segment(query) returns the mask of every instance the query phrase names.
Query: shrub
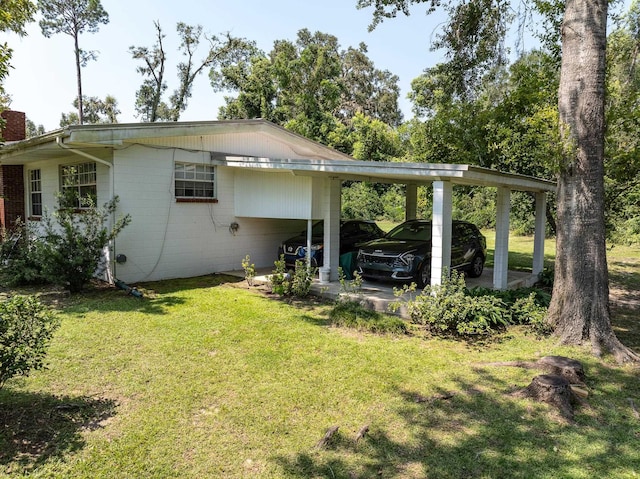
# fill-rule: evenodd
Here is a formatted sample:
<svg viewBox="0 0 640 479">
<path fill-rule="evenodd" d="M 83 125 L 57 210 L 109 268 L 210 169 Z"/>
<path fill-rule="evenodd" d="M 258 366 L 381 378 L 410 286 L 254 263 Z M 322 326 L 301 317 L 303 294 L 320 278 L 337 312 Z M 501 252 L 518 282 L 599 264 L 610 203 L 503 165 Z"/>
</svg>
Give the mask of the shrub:
<svg viewBox="0 0 640 479">
<path fill-rule="evenodd" d="M 35 232 L 32 227 L 19 220 L 10 232 L 5 232 L 0 243 L 0 280 L 4 285 L 15 286 L 33 284 L 38 284 L 46 282 L 42 269 L 42 263 L 40 242 Z"/>
<path fill-rule="evenodd" d="M 245 273 L 245 278 L 249 286 L 253 286 L 254 279 L 256 274 L 255 264 L 250 262 L 250 256 L 247 254 L 241 263 Z"/>
<path fill-rule="evenodd" d="M 287 297 L 290 293 L 290 287 L 289 274 L 286 268 L 286 264 L 284 259 L 284 255 L 281 255 L 279 259 L 274 262 L 275 268 L 269 278 L 272 293 Z"/>
<path fill-rule="evenodd" d="M 15 376 L 27 376 L 31 370 L 37 370 L 44 367 L 44 360 L 49 342 L 53 334 L 59 325 L 59 320 L 43 305 L 33 296 L 14 296 L 0 304 L 0 389 L 7 380 Z"/>
<path fill-rule="evenodd" d="M 475 288 L 469 291 L 469 294 L 473 296 L 492 296 L 501 299 L 511 315 L 511 322 L 514 324 L 520 324 L 528 326 L 535 333 L 539 335 L 549 335 L 553 330 L 552 326 L 546 321 L 546 314 L 552 296 L 547 292 L 543 290 L 535 288 L 519 288 L 511 290 L 498 291 L 486 288 Z"/>
<path fill-rule="evenodd" d="M 65 285 L 72 292 L 78 292 L 93 277 L 102 273 L 108 265 L 101 264 L 105 247 L 109 244 L 130 221 L 130 214 L 115 221 L 110 230 L 104 225 L 115 212 L 118 201 L 117 196 L 98 209 L 89 197 L 82 199 L 83 210 L 79 211 L 75 208 L 65 207 L 66 201 L 61 195 L 59 199 L 59 207 L 53 215 L 45 214 L 43 218 L 43 231 L 41 236 L 43 273 L 49 281 Z"/>
<path fill-rule="evenodd" d="M 316 268 L 308 268 L 306 264 L 303 260 L 297 260 L 293 274 L 287 271 L 283 254 L 279 259 L 274 262 L 275 268 L 270 277 L 270 281 L 272 293 L 284 296 L 291 296 L 303 298 L 309 295 L 313 278 L 316 273 Z"/>
<path fill-rule="evenodd" d="M 511 317 L 503 301 L 499 298 L 492 296 L 471 296 L 466 289 L 463 274 L 452 270 L 450 275 L 445 274 L 441 285 L 428 286 L 414 299 L 407 301 L 407 309 L 413 322 L 426 326 L 432 332 L 444 334 L 451 334 L 463 336 L 490 335 L 497 329 L 503 328 L 509 324 Z"/>
<path fill-rule="evenodd" d="M 367 331 L 375 333 L 402 334 L 407 334 L 407 325 L 403 320 L 397 317 L 382 314 L 364 307 L 357 301 L 346 300 L 337 302 L 330 312 L 330 318 L 333 324 L 337 326 L 352 328 L 362 331 Z"/>
<path fill-rule="evenodd" d="M 529 296 L 524 298 L 520 298 L 515 301 L 512 308 L 512 315 L 515 323 L 527 325 L 533 332 L 540 336 L 545 336 L 550 335 L 553 331 L 553 326 L 548 322 L 546 317 L 547 313 L 547 307 L 540 306 L 537 301 L 535 292 L 531 292 Z"/>
</svg>

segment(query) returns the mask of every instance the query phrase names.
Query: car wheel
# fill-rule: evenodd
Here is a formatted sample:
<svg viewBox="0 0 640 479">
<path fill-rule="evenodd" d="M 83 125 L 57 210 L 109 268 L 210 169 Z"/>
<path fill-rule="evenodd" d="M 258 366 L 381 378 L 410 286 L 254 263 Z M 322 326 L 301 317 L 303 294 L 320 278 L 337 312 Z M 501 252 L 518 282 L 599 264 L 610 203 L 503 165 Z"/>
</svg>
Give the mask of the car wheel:
<svg viewBox="0 0 640 479">
<path fill-rule="evenodd" d="M 427 259 L 423 264 L 418 271 L 417 280 L 417 284 L 418 288 L 422 289 L 431 284 L 431 272 L 430 263 Z"/>
<path fill-rule="evenodd" d="M 484 259 L 482 255 L 475 255 L 468 270 L 468 276 L 474 278 L 481 276 L 484 266 Z"/>
</svg>

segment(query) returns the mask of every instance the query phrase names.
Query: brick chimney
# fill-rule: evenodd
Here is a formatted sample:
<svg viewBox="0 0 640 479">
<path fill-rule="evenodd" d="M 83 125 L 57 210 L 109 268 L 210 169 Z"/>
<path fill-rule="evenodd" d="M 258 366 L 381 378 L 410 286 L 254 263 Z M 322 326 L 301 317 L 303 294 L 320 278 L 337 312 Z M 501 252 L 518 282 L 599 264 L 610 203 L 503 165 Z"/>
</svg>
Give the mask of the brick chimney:
<svg viewBox="0 0 640 479">
<path fill-rule="evenodd" d="M 0 115 L 6 122 L 0 133 L 1 139 L 7 142 L 18 141 L 26 139 L 26 117 L 25 113 L 11 110 L 5 110 L 0 113 Z"/>
<path fill-rule="evenodd" d="M 25 199 L 24 170 L 22 165 L 0 165 L 0 227 L 3 229 L 9 229 L 14 226 L 18 218 L 25 219 Z M 0 132 L 1 139 L 7 142 L 17 141 L 26 139 L 26 113 L 10 110 L 0 112 L 0 116 L 7 122 Z"/>
</svg>

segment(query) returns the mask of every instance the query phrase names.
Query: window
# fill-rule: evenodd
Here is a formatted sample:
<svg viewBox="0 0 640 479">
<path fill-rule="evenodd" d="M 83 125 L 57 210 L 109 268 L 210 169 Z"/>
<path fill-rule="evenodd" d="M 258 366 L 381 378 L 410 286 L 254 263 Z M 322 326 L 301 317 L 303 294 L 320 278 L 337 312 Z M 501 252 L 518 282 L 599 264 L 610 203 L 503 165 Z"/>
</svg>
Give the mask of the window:
<svg viewBox="0 0 640 479">
<path fill-rule="evenodd" d="M 61 187 L 64 206 L 69 207 L 82 208 L 87 206 L 87 198 L 89 198 L 95 206 L 97 199 L 96 163 L 90 162 L 81 164 L 61 166 Z"/>
<path fill-rule="evenodd" d="M 208 199 L 213 200 L 216 198 L 215 193 L 215 167 L 201 164 L 185 163 L 175 163 L 175 194 L 176 198 L 198 199 Z"/>
<path fill-rule="evenodd" d="M 41 176 L 41 169 L 29 170 L 29 184 L 30 206 L 30 216 L 42 216 L 42 199 Z"/>
</svg>

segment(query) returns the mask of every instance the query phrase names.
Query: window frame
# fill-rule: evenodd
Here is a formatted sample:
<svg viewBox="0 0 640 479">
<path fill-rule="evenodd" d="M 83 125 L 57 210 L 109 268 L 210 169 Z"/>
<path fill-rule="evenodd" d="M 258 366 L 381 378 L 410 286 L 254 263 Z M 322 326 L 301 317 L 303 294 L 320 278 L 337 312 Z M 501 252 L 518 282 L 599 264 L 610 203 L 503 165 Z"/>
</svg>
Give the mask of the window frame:
<svg viewBox="0 0 640 479">
<path fill-rule="evenodd" d="M 77 163 L 60 165 L 59 172 L 60 192 L 65 196 L 65 190 L 75 190 L 76 194 L 73 204 L 64 206 L 80 210 L 84 210 L 90 208 L 80 200 L 87 196 L 87 190 L 90 190 L 89 195 L 92 199 L 95 207 L 97 200 L 97 162 L 85 162 L 83 163 Z M 66 173 L 66 169 L 75 168 L 75 173 L 72 175 Z M 70 178 L 74 179 L 74 183 L 65 185 L 65 183 Z M 93 181 L 86 181 L 88 179 Z"/>
<path fill-rule="evenodd" d="M 217 203 L 217 170 L 216 166 L 203 163 L 176 161 L 173 168 L 174 178 L 174 195 L 177 202 L 208 202 Z"/>
<path fill-rule="evenodd" d="M 29 198 L 29 218 L 40 218 L 43 212 L 42 193 L 42 178 L 41 169 L 37 168 L 28 170 Z M 33 175 L 37 173 L 37 179 Z"/>
</svg>

